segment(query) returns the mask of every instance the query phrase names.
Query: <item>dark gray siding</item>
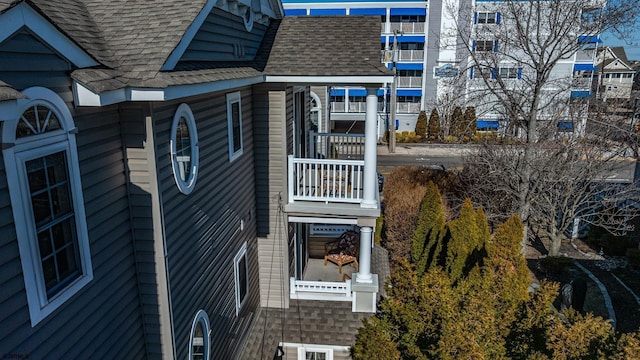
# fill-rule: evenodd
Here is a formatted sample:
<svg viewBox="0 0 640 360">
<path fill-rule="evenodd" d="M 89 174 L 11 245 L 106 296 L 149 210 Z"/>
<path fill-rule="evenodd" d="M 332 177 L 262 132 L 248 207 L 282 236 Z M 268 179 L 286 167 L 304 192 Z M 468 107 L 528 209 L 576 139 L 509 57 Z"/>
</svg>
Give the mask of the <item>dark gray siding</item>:
<svg viewBox="0 0 640 360">
<path fill-rule="evenodd" d="M 205 21 L 182 56 L 181 61 L 226 61 L 253 60 L 266 30 L 266 26 L 255 22 L 251 32 L 247 32 L 244 26 L 243 19 L 239 17 L 226 12 L 220 9 L 214 8 Z"/>
<path fill-rule="evenodd" d="M 73 95 L 71 91 L 71 81 L 68 75 L 72 69 L 72 64 L 65 59 L 61 57 L 46 45 L 41 42 L 28 31 L 23 29 L 0 44 L 0 79 L 16 89 L 24 89 L 36 85 L 46 87 L 59 94 L 65 102 L 73 102 Z"/>
<path fill-rule="evenodd" d="M 228 153 L 227 124 L 225 92 L 187 100 L 196 120 L 200 153 L 198 176 L 195 188 L 188 197 L 179 192 L 174 179 L 169 154 L 169 145 L 171 121 L 179 104 L 162 104 L 153 109 L 157 156 L 158 180 L 162 201 L 167 249 L 170 289 L 176 352 L 179 359 L 187 358 L 192 322 L 198 310 L 205 309 L 211 321 L 212 359 L 231 359 L 237 356 L 245 340 L 259 300 L 259 292 L 255 221 L 255 198 L 251 88 L 243 88 L 241 104 L 243 119 L 243 155 L 230 163 Z M 246 241 L 249 273 L 249 295 L 240 313 L 236 317 L 233 258 Z M 241 220 L 245 223 L 244 230 L 239 229 Z"/>
<path fill-rule="evenodd" d="M 133 252 L 131 229 L 122 152 L 120 128 L 117 109 L 113 107 L 97 113 L 93 110 L 85 110 L 74 114 L 74 120 L 78 129 L 77 142 L 94 278 L 88 285 L 55 312 L 32 328 L 30 322 L 20 260 L 4 171 L 0 171 L 0 288 L 0 354 L 24 354 L 33 359 L 48 358 L 101 358 L 107 355 L 114 358 L 131 359 L 145 358 L 145 352 Z M 25 82 L 24 86 L 40 85 Z M 0 160 L 0 168 L 4 169 L 4 162 Z"/>
</svg>

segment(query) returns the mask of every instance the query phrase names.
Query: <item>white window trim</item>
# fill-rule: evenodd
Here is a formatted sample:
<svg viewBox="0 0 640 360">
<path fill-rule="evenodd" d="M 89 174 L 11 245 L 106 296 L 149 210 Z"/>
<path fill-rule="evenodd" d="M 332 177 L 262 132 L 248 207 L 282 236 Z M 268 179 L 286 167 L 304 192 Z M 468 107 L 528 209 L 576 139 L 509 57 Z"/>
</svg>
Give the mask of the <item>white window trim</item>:
<svg viewBox="0 0 640 360">
<path fill-rule="evenodd" d="M 227 112 L 228 131 L 229 153 L 229 158 L 230 162 L 232 162 L 243 154 L 243 119 L 241 99 L 241 95 L 240 91 L 235 92 L 226 94 Z M 238 103 L 239 112 L 240 120 L 240 145 L 238 151 L 234 151 L 233 131 L 232 106 L 233 103 Z"/>
<path fill-rule="evenodd" d="M 198 173 L 199 155 L 199 150 L 197 130 L 194 116 L 189 106 L 183 103 L 177 109 L 173 119 L 170 135 L 170 147 L 172 166 L 175 181 L 178 188 L 183 194 L 188 195 L 194 190 Z M 182 180 L 180 173 L 180 166 L 177 157 L 177 142 L 176 140 L 178 123 L 181 118 L 185 118 L 189 132 L 191 151 L 190 168 L 190 177 L 186 180 Z"/>
<path fill-rule="evenodd" d="M 309 352 L 323 353 L 326 354 L 326 360 L 333 360 L 333 348 L 325 346 L 313 345 L 304 345 L 299 347 L 298 348 L 298 360 L 306 360 L 306 353 Z"/>
<path fill-rule="evenodd" d="M 234 258 L 234 264 L 235 294 L 236 312 L 236 316 L 238 315 L 243 306 L 246 302 L 249 295 L 249 278 L 248 260 L 246 256 L 247 248 L 247 243 L 245 242 Z M 244 299 L 240 299 L 240 293 L 239 264 L 240 260 L 244 257 L 245 258 L 246 276 L 246 291 Z"/>
<path fill-rule="evenodd" d="M 189 359 L 193 359 L 193 344 L 196 327 L 201 319 L 204 324 L 203 328 L 204 338 L 204 359 L 206 360 L 210 358 L 210 336 L 211 330 L 209 317 L 205 311 L 201 309 L 197 313 L 192 324 L 190 335 L 189 348 Z"/>
<path fill-rule="evenodd" d="M 93 279 L 93 275 L 86 219 L 75 137 L 75 129 L 70 111 L 62 99 L 50 89 L 34 87 L 22 91 L 28 98 L 18 100 L 15 114 L 4 121 L 2 135 L 2 144 L 14 144 L 3 149 L 3 153 L 18 243 L 32 328 L 35 326 L 77 293 Z M 70 194 L 72 200 L 78 248 L 80 276 L 51 298 L 47 299 L 46 288 L 36 239 L 35 228 L 25 165 L 26 161 L 60 151 L 65 151 L 67 159 L 67 166 Z M 62 129 L 38 136 L 16 139 L 15 134 L 18 121 L 23 112 L 36 104 L 42 104 L 54 112 L 60 122 Z"/>
</svg>

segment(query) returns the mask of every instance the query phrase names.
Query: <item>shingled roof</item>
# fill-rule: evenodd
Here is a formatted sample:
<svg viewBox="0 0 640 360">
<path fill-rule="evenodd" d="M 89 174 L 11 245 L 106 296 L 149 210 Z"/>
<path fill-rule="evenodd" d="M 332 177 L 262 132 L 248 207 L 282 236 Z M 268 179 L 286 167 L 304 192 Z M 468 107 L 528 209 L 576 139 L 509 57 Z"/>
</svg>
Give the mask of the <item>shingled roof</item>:
<svg viewBox="0 0 640 360">
<path fill-rule="evenodd" d="M 597 64 L 597 67 L 601 69 L 605 72 L 620 71 L 618 70 L 614 70 L 606 69 L 607 66 L 615 61 L 621 61 L 625 65 L 631 67 L 631 65 L 627 57 L 625 52 L 624 47 L 606 47 L 598 51 L 601 53 L 609 52 L 612 56 L 605 56 L 603 61 Z"/>
<path fill-rule="evenodd" d="M 380 63 L 379 44 L 379 19 L 372 17 L 289 17 L 271 22 L 254 61 L 233 63 L 205 62 L 183 64 L 175 71 L 161 71 L 162 67 L 180 42 L 194 20 L 206 4 L 208 0 L 156 0 L 152 1 L 102 0 L 26 0 L 18 1 L 0 0 L 0 14 L 21 2 L 27 3 L 102 65 L 95 68 L 76 69 L 71 76 L 77 81 L 96 93 L 129 87 L 156 88 L 238 79 L 247 79 L 265 75 L 310 76 L 366 76 L 389 75 L 389 71 Z"/>
<path fill-rule="evenodd" d="M 379 34 L 379 18 L 363 16 L 336 17 L 322 16 L 302 16 L 300 17 L 285 17 L 282 21 L 275 36 L 273 46 L 268 57 L 268 62 L 264 72 L 269 75 L 322 76 L 356 76 L 389 75 L 389 70 L 381 64 L 379 37 L 371 34 Z"/>
</svg>

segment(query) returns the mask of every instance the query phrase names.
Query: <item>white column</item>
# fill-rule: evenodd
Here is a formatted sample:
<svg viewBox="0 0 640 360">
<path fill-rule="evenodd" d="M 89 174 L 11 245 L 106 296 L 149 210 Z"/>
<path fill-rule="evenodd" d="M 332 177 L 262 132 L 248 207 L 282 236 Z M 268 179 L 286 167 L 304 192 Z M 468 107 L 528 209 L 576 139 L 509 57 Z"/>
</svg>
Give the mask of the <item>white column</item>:
<svg viewBox="0 0 640 360">
<path fill-rule="evenodd" d="M 376 131 L 377 127 L 377 88 L 373 88 L 367 87 L 366 105 L 365 128 L 364 174 L 363 175 L 363 199 L 361 203 L 361 208 L 377 208 L 378 206 L 376 195 L 377 187 L 377 177 L 376 173 L 377 159 L 377 135 Z"/>
<path fill-rule="evenodd" d="M 371 227 L 360 227 L 360 242 L 359 263 L 358 272 L 355 280 L 359 283 L 372 283 L 371 265 L 372 243 L 372 238 L 373 232 Z"/>
</svg>

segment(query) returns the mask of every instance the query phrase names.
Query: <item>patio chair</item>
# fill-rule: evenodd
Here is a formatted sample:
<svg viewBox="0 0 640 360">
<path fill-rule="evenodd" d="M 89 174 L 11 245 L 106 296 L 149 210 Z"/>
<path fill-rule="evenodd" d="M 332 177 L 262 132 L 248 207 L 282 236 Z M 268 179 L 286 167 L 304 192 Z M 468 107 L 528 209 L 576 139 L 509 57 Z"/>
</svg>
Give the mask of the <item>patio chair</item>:
<svg viewBox="0 0 640 360">
<path fill-rule="evenodd" d="M 328 261 L 338 265 L 339 273 L 342 274 L 342 266 L 353 263 L 357 271 L 358 268 L 359 244 L 359 233 L 353 230 L 349 230 L 345 232 L 336 240 L 325 244 L 325 248 L 324 265 L 326 266 Z"/>
</svg>

